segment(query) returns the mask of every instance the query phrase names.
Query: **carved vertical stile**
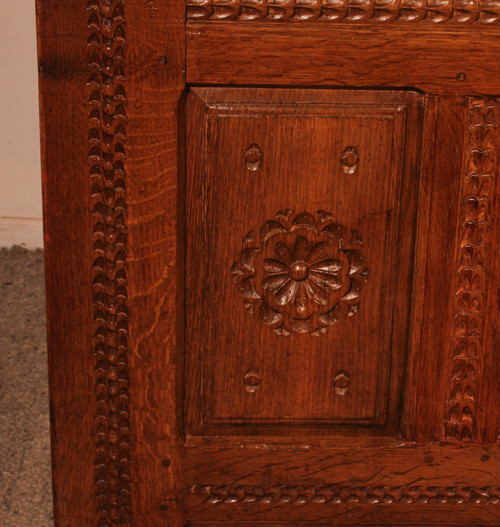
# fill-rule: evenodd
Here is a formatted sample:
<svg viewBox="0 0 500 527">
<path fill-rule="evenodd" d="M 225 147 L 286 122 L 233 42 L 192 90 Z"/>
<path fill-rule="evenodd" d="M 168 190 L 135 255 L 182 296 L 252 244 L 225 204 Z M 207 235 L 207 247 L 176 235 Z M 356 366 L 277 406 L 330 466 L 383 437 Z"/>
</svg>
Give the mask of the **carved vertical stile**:
<svg viewBox="0 0 500 527">
<path fill-rule="evenodd" d="M 98 525 L 130 525 L 130 451 L 129 380 L 128 359 L 127 256 L 125 161 L 126 115 L 125 111 L 126 97 L 124 83 L 125 37 L 124 0 L 89 0 L 87 6 L 89 59 L 89 160 L 93 207 L 93 297 L 95 332 L 93 342 L 96 362 L 95 373 L 96 420 L 95 439 L 96 443 L 95 476 Z"/>
<path fill-rule="evenodd" d="M 467 129 L 466 134 L 458 236 L 455 285 L 455 294 L 453 305 L 452 367 L 448 385 L 447 405 L 444 426 L 445 438 L 459 440 L 474 440 L 477 433 L 476 422 L 482 360 L 485 353 L 484 344 L 486 298 L 492 237 L 492 219 L 494 187 L 498 169 L 498 127 L 500 114 L 498 98 L 470 97 L 468 101 Z"/>
</svg>

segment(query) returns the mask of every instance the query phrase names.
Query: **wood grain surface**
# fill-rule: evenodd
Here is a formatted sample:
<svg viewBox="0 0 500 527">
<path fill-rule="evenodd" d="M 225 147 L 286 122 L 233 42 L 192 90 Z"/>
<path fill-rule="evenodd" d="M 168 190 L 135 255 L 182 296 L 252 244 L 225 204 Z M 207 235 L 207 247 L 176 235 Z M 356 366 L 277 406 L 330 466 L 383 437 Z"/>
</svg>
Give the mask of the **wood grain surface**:
<svg viewBox="0 0 500 527">
<path fill-rule="evenodd" d="M 83 5 L 81 11 L 69 3 L 37 2 L 41 118 L 46 274 L 50 404 L 51 412 L 54 495 L 54 520 L 56 525 L 69 525 L 76 522 L 83 527 L 94 527 L 97 523 L 95 472 L 96 447 L 95 428 L 96 407 L 94 370 L 96 361 L 94 353 L 93 266 L 94 255 L 92 234 L 93 224 L 91 197 L 91 183 L 88 164 L 89 145 L 87 141 L 90 111 L 87 92 L 89 51 L 87 46 L 88 30 L 88 14 Z M 72 34 L 62 37 L 66 23 L 72 27 Z"/>
<path fill-rule="evenodd" d="M 419 89 L 432 94 L 460 95 L 481 94 L 498 95 L 500 40 L 498 30 L 476 31 L 462 31 L 432 26 L 426 30 L 392 25 L 386 29 L 372 26 L 326 28 L 322 24 L 311 22 L 298 25 L 292 23 L 278 26 L 268 23 L 256 22 L 252 24 L 237 22 L 211 22 L 189 22 L 187 34 L 187 82 L 195 84 L 333 86 L 350 87 L 398 87 Z"/>
<path fill-rule="evenodd" d="M 130 354 L 133 445 L 132 489 L 133 525 L 181 525 L 182 518 L 178 500 L 182 478 L 181 436 L 182 428 L 181 385 L 183 357 L 183 246 L 182 239 L 184 158 L 182 152 L 182 138 L 184 71 L 183 25 L 185 13 L 181 2 L 168 0 L 145 2 L 127 2 L 129 51 L 128 66 L 131 81 L 127 84 L 128 118 L 127 194 L 129 254 L 128 263 L 130 311 Z"/>
<path fill-rule="evenodd" d="M 495 1 L 474 3 L 342 2 L 255 0 L 95 0 L 63 2 L 37 0 L 55 523 L 57 527 L 266 526 L 496 526 L 500 524 L 500 387 L 499 332 L 500 143 L 498 6 Z"/>
<path fill-rule="evenodd" d="M 188 369 L 186 413 L 191 434 L 207 428 L 214 434 L 254 433 L 265 425 L 261 433 L 306 433 L 286 428 L 280 431 L 272 425 L 306 426 L 317 435 L 327 425 L 399 429 L 401 389 L 407 355 L 408 324 L 420 148 L 423 99 L 413 92 L 237 89 L 193 89 L 188 99 L 189 129 L 187 215 L 187 361 Z M 251 148 L 259 150 L 258 166 L 249 167 L 248 157 Z M 245 385 L 245 375 L 253 372 L 256 383 L 251 391 Z"/>
<path fill-rule="evenodd" d="M 172 524 L 181 522 L 175 502 L 181 473 L 179 449 L 180 433 L 177 377 L 182 363 L 182 334 L 178 324 L 182 317 L 182 296 L 176 293 L 183 251 L 177 248 L 181 188 L 182 160 L 178 162 L 177 122 L 182 103 L 184 50 L 181 45 L 185 10 L 182 2 L 153 1 L 147 3 L 120 0 L 104 1 L 90 0 L 84 3 L 37 2 L 41 103 L 50 377 L 56 525 L 156 525 L 165 521 Z M 150 394 L 144 387 L 155 384 L 157 392 Z"/>
</svg>

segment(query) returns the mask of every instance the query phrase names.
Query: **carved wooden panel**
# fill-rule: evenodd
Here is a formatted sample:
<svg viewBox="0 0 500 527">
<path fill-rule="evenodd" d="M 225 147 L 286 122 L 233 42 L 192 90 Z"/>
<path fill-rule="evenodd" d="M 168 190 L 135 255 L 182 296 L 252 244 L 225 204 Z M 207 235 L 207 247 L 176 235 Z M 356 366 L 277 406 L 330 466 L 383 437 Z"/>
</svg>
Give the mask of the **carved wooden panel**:
<svg viewBox="0 0 500 527">
<path fill-rule="evenodd" d="M 473 2 L 462 0 L 431 1 L 425 0 L 267 0 L 186 0 L 188 19 L 197 20 L 233 20 L 248 21 L 255 20 L 278 21 L 286 20 L 299 21 L 321 20 L 327 22 L 369 22 L 390 24 L 396 22 L 416 22 L 474 24 L 498 24 L 500 20 L 500 3 L 496 0 Z"/>
<path fill-rule="evenodd" d="M 417 446 L 413 443 L 376 438 L 369 442 L 356 438 L 334 438 L 324 439 L 320 442 L 308 437 L 291 444 L 289 438 L 267 442 L 252 439 L 252 443 L 237 442 L 232 438 L 191 438 L 186 462 L 188 518 L 195 525 L 227 521 L 237 517 L 244 524 L 263 517 L 272 525 L 336 524 L 339 517 L 348 525 L 365 526 L 396 525 L 401 526 L 453 525 L 462 527 L 496 525 L 500 496 L 499 474 L 500 462 L 494 451 L 479 445 L 442 445 L 428 443 Z M 468 474 L 466 485 L 459 474 Z"/>
<path fill-rule="evenodd" d="M 162 394 L 151 399 L 143 390 L 143 386 L 175 385 L 176 366 L 160 369 L 158 364 L 178 362 L 177 307 L 176 273 L 164 271 L 177 257 L 177 136 L 169 131 L 177 121 L 176 110 L 183 88 L 183 45 L 185 5 L 182 1 L 88 0 L 80 2 L 37 1 L 41 115 L 47 291 L 54 497 L 54 525 L 85 527 L 179 524 L 180 510 L 175 503 L 181 486 L 181 463 L 176 451 L 178 441 L 176 392 L 158 388 Z M 168 511 L 159 507 L 160 499 L 169 503 Z"/>
<path fill-rule="evenodd" d="M 416 159 L 420 140 L 419 96 L 411 92 L 366 92 L 194 89 L 189 96 L 187 283 L 187 427 L 192 432 L 211 430 L 247 433 L 251 430 L 291 426 L 313 427 L 350 426 L 397 428 L 400 417 L 399 399 L 407 351 L 407 319 L 411 278 L 411 261 L 405 248 L 414 243 L 414 212 L 400 222 L 401 196 L 407 196 L 407 208 L 414 211 L 418 175 Z"/>
</svg>

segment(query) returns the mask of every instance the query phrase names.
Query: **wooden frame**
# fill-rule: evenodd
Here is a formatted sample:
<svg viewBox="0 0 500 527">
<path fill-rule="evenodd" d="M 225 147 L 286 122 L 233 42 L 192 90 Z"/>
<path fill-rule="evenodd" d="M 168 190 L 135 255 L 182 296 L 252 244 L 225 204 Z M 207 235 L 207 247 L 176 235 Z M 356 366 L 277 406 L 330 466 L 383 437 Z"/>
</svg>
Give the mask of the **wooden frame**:
<svg viewBox="0 0 500 527">
<path fill-rule="evenodd" d="M 249 525 L 259 521 L 272 524 L 386 525 L 385 503 L 393 503 L 391 523 L 401 525 L 412 515 L 412 525 L 447 525 L 449 514 L 457 514 L 457 525 L 497 525 L 499 515 L 500 481 L 498 357 L 499 289 L 500 179 L 500 87 L 500 6 L 496 0 L 475 4 L 454 0 L 440 7 L 396 1 L 382 7 L 370 0 L 329 8 L 329 3 L 268 0 L 187 0 L 170 0 L 99 0 L 73 1 L 37 0 L 48 313 L 49 356 L 55 525 L 149 527 L 167 525 Z M 407 393 L 412 402 L 402 423 L 406 441 L 346 438 L 333 448 L 326 439 L 288 441 L 277 437 L 273 445 L 256 450 L 253 440 L 184 437 L 183 417 L 184 337 L 185 98 L 187 85 L 410 87 L 426 92 L 412 318 L 411 350 L 432 344 L 445 351 L 427 358 L 412 352 L 409 359 Z M 478 259 L 480 306 L 470 304 L 465 264 L 471 250 Z M 439 156 L 436 145 L 450 135 L 447 118 L 460 122 L 464 129 L 446 160 Z M 322 470 L 321 480 L 307 469 L 289 464 L 298 451 L 305 462 Z M 277 460 L 283 464 L 272 482 L 268 478 L 267 466 Z M 477 343 L 477 353 L 461 353 L 464 339 Z M 378 479 L 365 467 L 378 455 Z M 335 466 L 321 460 L 324 455 L 340 458 Z M 282 509 L 283 503 L 302 503 L 306 507 Z M 468 480 L 454 476 L 458 467 L 468 473 Z M 459 368 L 474 371 L 472 382 Z M 438 381 L 443 377 L 449 380 L 444 390 Z"/>
<path fill-rule="evenodd" d="M 85 526 L 138 524 L 151 525 L 180 523 L 175 499 L 180 481 L 178 410 L 175 405 L 179 357 L 178 324 L 182 317 L 182 300 L 178 298 L 178 256 L 179 172 L 183 168 L 177 138 L 178 114 L 182 111 L 184 6 L 182 0 L 141 2 L 120 0 L 59 3 L 51 0 L 37 2 L 40 62 L 40 87 L 44 193 L 52 426 L 56 524 Z M 151 400 L 142 387 L 153 382 L 164 387 Z M 149 499 L 153 486 L 169 508 L 165 511 Z M 160 360 L 172 365 L 159 378 L 154 366 Z M 159 202 L 166 205 L 159 214 L 153 211 Z"/>
</svg>

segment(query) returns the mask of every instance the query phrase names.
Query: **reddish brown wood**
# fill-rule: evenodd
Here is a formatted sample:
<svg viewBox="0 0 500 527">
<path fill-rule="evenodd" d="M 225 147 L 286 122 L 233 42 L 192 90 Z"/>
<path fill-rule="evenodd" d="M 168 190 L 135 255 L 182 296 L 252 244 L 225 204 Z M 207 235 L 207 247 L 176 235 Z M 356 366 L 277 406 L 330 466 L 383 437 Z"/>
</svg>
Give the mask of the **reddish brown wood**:
<svg viewBox="0 0 500 527">
<path fill-rule="evenodd" d="M 407 402 L 404 424 L 406 435 L 417 440 L 438 440 L 442 438 L 443 417 L 446 386 L 451 359 L 449 351 L 452 319 L 452 304 L 455 240 L 458 211 L 460 180 L 459 175 L 462 170 L 462 154 L 466 123 L 466 106 L 461 98 L 432 98 L 428 99 L 423 143 L 415 265 L 412 306 L 413 310 L 411 323 L 412 339 L 405 398 Z"/>
<path fill-rule="evenodd" d="M 83 527 L 96 526 L 95 445 L 95 423 L 96 410 L 94 369 L 95 362 L 93 337 L 94 333 L 93 306 L 93 223 L 88 158 L 89 146 L 87 140 L 89 121 L 88 95 L 86 88 L 88 77 L 88 12 L 76 9 L 68 3 L 37 2 L 40 86 L 41 127 L 45 230 L 45 245 L 48 337 L 54 496 L 54 517 L 56 525 L 67 525 L 76 522 Z M 66 24 L 72 28 L 72 33 L 64 38 L 60 37 Z"/>
<path fill-rule="evenodd" d="M 499 170 L 498 148 L 500 144 L 499 121 L 500 116 L 499 99 L 478 97 L 469 97 L 467 101 L 467 118 L 462 170 L 458 221 L 454 287 L 452 336 L 451 345 L 451 367 L 448 374 L 447 401 L 444 432 L 445 437 L 462 440 L 477 437 L 478 429 L 478 397 L 485 365 L 491 361 L 485 343 L 489 329 L 487 323 L 488 293 L 494 225 L 492 218 L 494 210 L 493 198 L 497 184 L 496 180 Z M 494 419 L 491 427 L 486 425 L 482 431 L 483 437 L 487 434 L 494 440 L 496 424 Z M 488 373 L 485 380 L 488 385 Z"/>
<path fill-rule="evenodd" d="M 187 82 L 195 84 L 236 84 L 362 87 L 374 86 L 416 88 L 430 93 L 451 95 L 498 94 L 500 40 L 498 30 L 460 30 L 431 25 L 426 28 L 395 24 L 383 29 L 376 25 L 356 27 L 345 25 L 327 27 L 323 24 L 310 22 L 282 24 L 246 23 L 240 22 L 228 23 L 212 22 L 192 22 L 188 25 L 187 40 Z"/>
<path fill-rule="evenodd" d="M 127 194 L 129 255 L 128 262 L 130 317 L 130 370 L 133 443 L 131 495 L 133 525 L 182 525 L 182 515 L 178 498 L 182 487 L 182 417 L 183 313 L 183 237 L 182 233 L 184 190 L 184 156 L 182 150 L 183 124 L 184 55 L 183 40 L 185 11 L 181 1 L 156 0 L 147 2 L 127 2 L 130 80 L 127 84 L 128 112 Z"/>
<path fill-rule="evenodd" d="M 353 2 L 253 0 L 90 0 L 82 2 L 37 1 L 47 277 L 49 352 L 56 525 L 85 527 L 213 525 L 494 526 L 500 524 L 500 355 L 499 350 L 500 302 L 499 51 L 498 2 Z"/>
<path fill-rule="evenodd" d="M 308 427 L 308 433 L 324 433 L 318 427 L 346 426 L 398 429 L 400 418 L 400 392 L 406 358 L 411 277 L 421 130 L 420 95 L 410 92 L 380 92 L 237 89 L 195 89 L 189 96 L 188 198 L 187 341 L 187 407 L 189 433 L 307 433 L 282 425 Z M 245 375 L 254 375 L 256 384 L 252 392 L 245 388 Z M 400 203 L 406 203 L 402 223 Z"/>
<path fill-rule="evenodd" d="M 287 441 L 268 443 L 217 439 L 191 442 L 186 461 L 186 473 L 188 493 L 188 516 L 193 525 L 204 525 L 239 517 L 244 524 L 267 521 L 280 525 L 318 523 L 347 525 L 496 525 L 498 521 L 498 505 L 500 498 L 498 479 L 499 462 L 498 449 L 478 446 L 467 447 L 406 444 L 402 442 L 374 440 L 363 445 L 351 438 L 333 447 L 330 441 L 304 440 L 290 445 Z M 268 478 L 271 466 L 274 477 Z"/>
<path fill-rule="evenodd" d="M 414 2 L 407 0 L 380 2 L 376 0 L 359 0 L 355 2 L 347 0 L 340 0 L 336 2 L 325 2 L 321 0 L 310 0 L 306 2 L 295 0 L 284 2 L 280 0 L 186 0 L 188 20 L 237 20 L 248 21 L 257 20 L 280 21 L 288 20 L 299 22 L 311 20 L 321 20 L 324 24 L 340 22 L 361 23 L 372 22 L 387 25 L 395 21 L 417 24 L 497 25 L 500 21 L 500 4 L 495 0 L 473 4 L 463 0 L 453 0 L 441 3 Z"/>
<path fill-rule="evenodd" d="M 176 293 L 182 270 L 182 244 L 178 250 L 178 216 L 182 217 L 182 155 L 178 161 L 178 111 L 184 84 L 183 3 L 160 0 L 146 3 L 121 0 L 89 0 L 83 3 L 50 1 L 37 3 L 39 45 L 44 179 L 49 348 L 56 525 L 151 525 L 163 522 L 178 526 L 182 521 L 176 499 L 181 481 L 179 378 L 182 366 L 182 296 Z M 154 396 L 143 388 L 155 384 Z M 157 368 L 160 361 L 169 367 Z"/>
</svg>

